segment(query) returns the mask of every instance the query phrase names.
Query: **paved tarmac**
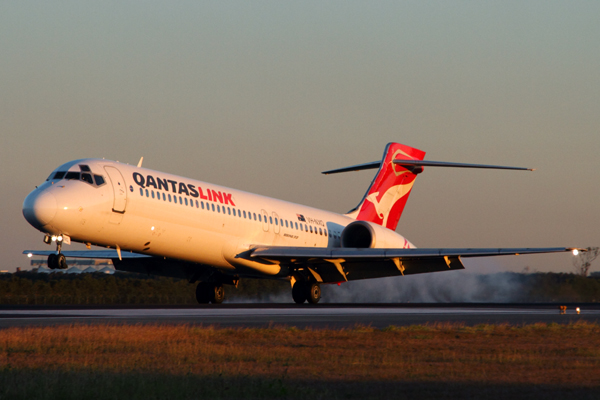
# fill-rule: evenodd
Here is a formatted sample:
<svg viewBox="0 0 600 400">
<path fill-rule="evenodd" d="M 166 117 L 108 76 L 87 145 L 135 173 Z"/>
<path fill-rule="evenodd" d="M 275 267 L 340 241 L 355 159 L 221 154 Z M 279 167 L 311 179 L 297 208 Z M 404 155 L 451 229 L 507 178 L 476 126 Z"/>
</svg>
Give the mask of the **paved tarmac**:
<svg viewBox="0 0 600 400">
<path fill-rule="evenodd" d="M 196 325 L 240 328 L 249 327 L 290 326 L 319 329 L 328 328 L 336 329 L 351 328 L 357 325 L 364 325 L 380 328 L 418 324 L 458 323 L 470 326 L 481 324 L 505 324 L 518 325 L 538 323 L 557 323 L 566 324 L 581 321 L 600 323 L 600 304 L 568 304 L 566 314 L 560 314 L 559 304 L 367 304 L 331 304 L 311 306 L 307 305 L 267 304 L 225 304 L 219 305 L 178 307 L 172 306 L 133 307 L 127 306 L 77 306 L 73 307 L 23 306 L 0 306 L 0 328 L 32 326 L 48 326 L 77 323 L 156 324 L 192 324 Z M 576 314 L 575 307 L 581 307 L 581 314 Z"/>
</svg>

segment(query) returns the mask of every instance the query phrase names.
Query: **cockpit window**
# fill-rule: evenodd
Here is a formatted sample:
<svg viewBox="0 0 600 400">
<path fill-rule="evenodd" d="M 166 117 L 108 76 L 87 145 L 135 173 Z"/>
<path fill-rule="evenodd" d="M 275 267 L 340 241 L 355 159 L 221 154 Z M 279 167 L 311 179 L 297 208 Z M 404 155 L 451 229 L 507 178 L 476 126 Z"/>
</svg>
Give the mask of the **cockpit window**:
<svg viewBox="0 0 600 400">
<path fill-rule="evenodd" d="M 65 171 L 59 171 L 55 173 L 53 178 L 51 179 L 55 180 L 58 180 L 63 179 L 66 173 Z"/>
<path fill-rule="evenodd" d="M 93 185 L 94 183 L 93 178 L 92 180 L 92 175 L 89 173 L 82 173 L 81 176 L 81 180 L 88 183 Z"/>
<path fill-rule="evenodd" d="M 103 186 L 106 182 L 102 175 L 92 174 L 89 166 L 85 165 L 79 165 L 80 169 L 87 172 L 65 171 L 60 171 L 54 172 L 48 177 L 47 181 L 53 180 L 52 181 L 64 179 L 69 180 L 80 180 L 89 184 L 93 186 Z"/>
<path fill-rule="evenodd" d="M 65 179 L 70 180 L 79 180 L 80 178 L 80 174 L 79 172 L 75 172 L 71 171 L 66 173 Z"/>
<path fill-rule="evenodd" d="M 100 175 L 94 175 L 94 179 L 97 186 L 102 186 L 105 182 L 104 178 Z"/>
</svg>

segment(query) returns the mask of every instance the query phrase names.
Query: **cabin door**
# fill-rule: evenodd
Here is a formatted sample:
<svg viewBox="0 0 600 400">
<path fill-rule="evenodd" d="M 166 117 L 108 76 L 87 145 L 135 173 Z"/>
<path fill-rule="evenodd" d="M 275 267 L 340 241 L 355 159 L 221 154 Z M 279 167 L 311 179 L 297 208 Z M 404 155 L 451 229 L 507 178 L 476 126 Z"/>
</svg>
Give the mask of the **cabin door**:
<svg viewBox="0 0 600 400">
<path fill-rule="evenodd" d="M 119 170 L 114 167 L 110 166 L 104 166 L 105 169 L 110 179 L 113 189 L 114 194 L 113 211 L 117 213 L 124 213 L 125 211 L 127 200 L 127 192 L 125 182 L 122 175 Z"/>
</svg>

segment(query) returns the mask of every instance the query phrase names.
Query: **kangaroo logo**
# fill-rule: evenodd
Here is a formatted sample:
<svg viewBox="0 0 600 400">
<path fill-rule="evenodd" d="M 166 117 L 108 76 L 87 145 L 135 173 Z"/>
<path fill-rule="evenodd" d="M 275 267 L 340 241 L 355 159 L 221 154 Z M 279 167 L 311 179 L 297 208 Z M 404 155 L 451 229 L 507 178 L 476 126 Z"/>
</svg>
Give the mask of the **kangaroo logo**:
<svg viewBox="0 0 600 400">
<path fill-rule="evenodd" d="M 366 200 L 370 201 L 373 205 L 379 218 L 383 219 L 382 226 L 387 226 L 387 221 L 389 216 L 389 212 L 395 203 L 404 196 L 408 194 L 412 188 L 414 181 L 413 179 L 411 182 L 390 187 L 383 195 L 379 201 L 377 199 L 379 192 L 372 193 L 366 197 Z"/>
</svg>

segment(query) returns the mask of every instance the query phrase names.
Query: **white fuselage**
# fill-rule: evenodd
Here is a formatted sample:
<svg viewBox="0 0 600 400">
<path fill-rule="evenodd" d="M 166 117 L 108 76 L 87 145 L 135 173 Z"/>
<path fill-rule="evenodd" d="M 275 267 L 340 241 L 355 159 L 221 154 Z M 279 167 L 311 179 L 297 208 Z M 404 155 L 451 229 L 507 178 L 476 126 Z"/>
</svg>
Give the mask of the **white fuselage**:
<svg viewBox="0 0 600 400">
<path fill-rule="evenodd" d="M 105 184 L 96 185 L 80 180 L 50 179 L 33 191 L 24 201 L 24 214 L 28 221 L 42 232 L 67 235 L 74 241 L 208 265 L 247 276 L 287 276 L 289 272 L 277 263 L 257 262 L 242 254 L 255 245 L 307 247 L 340 247 L 340 233 L 353 219 L 347 216 L 156 171 L 102 159 L 83 159 L 65 164 L 54 171 L 80 171 L 80 165 L 88 166 L 92 173 L 102 175 Z M 393 237 L 390 243 L 381 243 L 405 248 L 415 247 L 395 232 L 389 231 Z"/>
</svg>

